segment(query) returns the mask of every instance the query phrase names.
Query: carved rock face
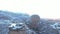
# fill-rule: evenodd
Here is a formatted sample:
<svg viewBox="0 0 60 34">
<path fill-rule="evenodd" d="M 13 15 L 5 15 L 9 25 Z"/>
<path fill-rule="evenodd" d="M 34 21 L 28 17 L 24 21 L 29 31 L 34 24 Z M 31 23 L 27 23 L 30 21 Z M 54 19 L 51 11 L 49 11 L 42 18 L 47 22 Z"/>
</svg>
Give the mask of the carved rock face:
<svg viewBox="0 0 60 34">
<path fill-rule="evenodd" d="M 32 15 L 30 19 L 31 19 L 32 22 L 39 22 L 40 21 L 40 17 L 37 15 Z"/>
</svg>

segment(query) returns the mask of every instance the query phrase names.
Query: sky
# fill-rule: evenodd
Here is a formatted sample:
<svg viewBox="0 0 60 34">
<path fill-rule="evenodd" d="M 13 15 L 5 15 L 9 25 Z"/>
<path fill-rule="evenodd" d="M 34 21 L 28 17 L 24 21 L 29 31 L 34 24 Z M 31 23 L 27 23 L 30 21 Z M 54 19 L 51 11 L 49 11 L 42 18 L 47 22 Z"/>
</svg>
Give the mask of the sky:
<svg viewBox="0 0 60 34">
<path fill-rule="evenodd" d="M 37 14 L 42 18 L 57 19 L 60 18 L 60 0 L 0 0 L 0 10 L 10 11 L 10 12 L 23 13 L 27 13 L 31 15 L 33 14 Z"/>
</svg>

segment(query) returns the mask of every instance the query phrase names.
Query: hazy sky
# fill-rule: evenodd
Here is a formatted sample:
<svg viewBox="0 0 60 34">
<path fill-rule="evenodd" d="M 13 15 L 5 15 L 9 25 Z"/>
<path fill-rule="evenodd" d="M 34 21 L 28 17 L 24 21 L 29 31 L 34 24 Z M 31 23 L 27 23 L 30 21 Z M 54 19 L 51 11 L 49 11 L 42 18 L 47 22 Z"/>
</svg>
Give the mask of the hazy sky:
<svg viewBox="0 0 60 34">
<path fill-rule="evenodd" d="M 60 18 L 60 0 L 0 0 L 0 10 L 7 10 L 12 12 L 16 12 L 20 13 L 18 12 L 27 13 L 31 15 L 32 14 L 36 14 L 40 15 L 41 18 L 50 18 L 55 19 Z"/>
</svg>

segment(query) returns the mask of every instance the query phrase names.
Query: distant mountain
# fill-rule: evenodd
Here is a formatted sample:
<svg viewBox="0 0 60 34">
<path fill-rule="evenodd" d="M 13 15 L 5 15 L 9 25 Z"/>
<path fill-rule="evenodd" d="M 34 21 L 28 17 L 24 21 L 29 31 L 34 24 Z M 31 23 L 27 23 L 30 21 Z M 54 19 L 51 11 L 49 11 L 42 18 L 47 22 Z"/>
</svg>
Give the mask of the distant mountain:
<svg viewBox="0 0 60 34">
<path fill-rule="evenodd" d="M 0 21 L 6 20 L 4 21 L 8 20 L 13 22 L 17 22 L 24 21 L 29 18 L 29 15 L 28 14 L 20 13 L 16 13 L 5 11 L 0 11 Z"/>
<path fill-rule="evenodd" d="M 16 13 L 5 11 L 0 11 L 0 22 L 3 22 L 1 21 L 6 22 L 18 22 L 16 23 L 24 22 L 30 17 L 29 14 L 20 13 Z M 60 20 L 47 19 L 41 18 L 41 20 L 40 21 L 45 23 L 52 24 L 56 22 L 60 21 Z"/>
</svg>

